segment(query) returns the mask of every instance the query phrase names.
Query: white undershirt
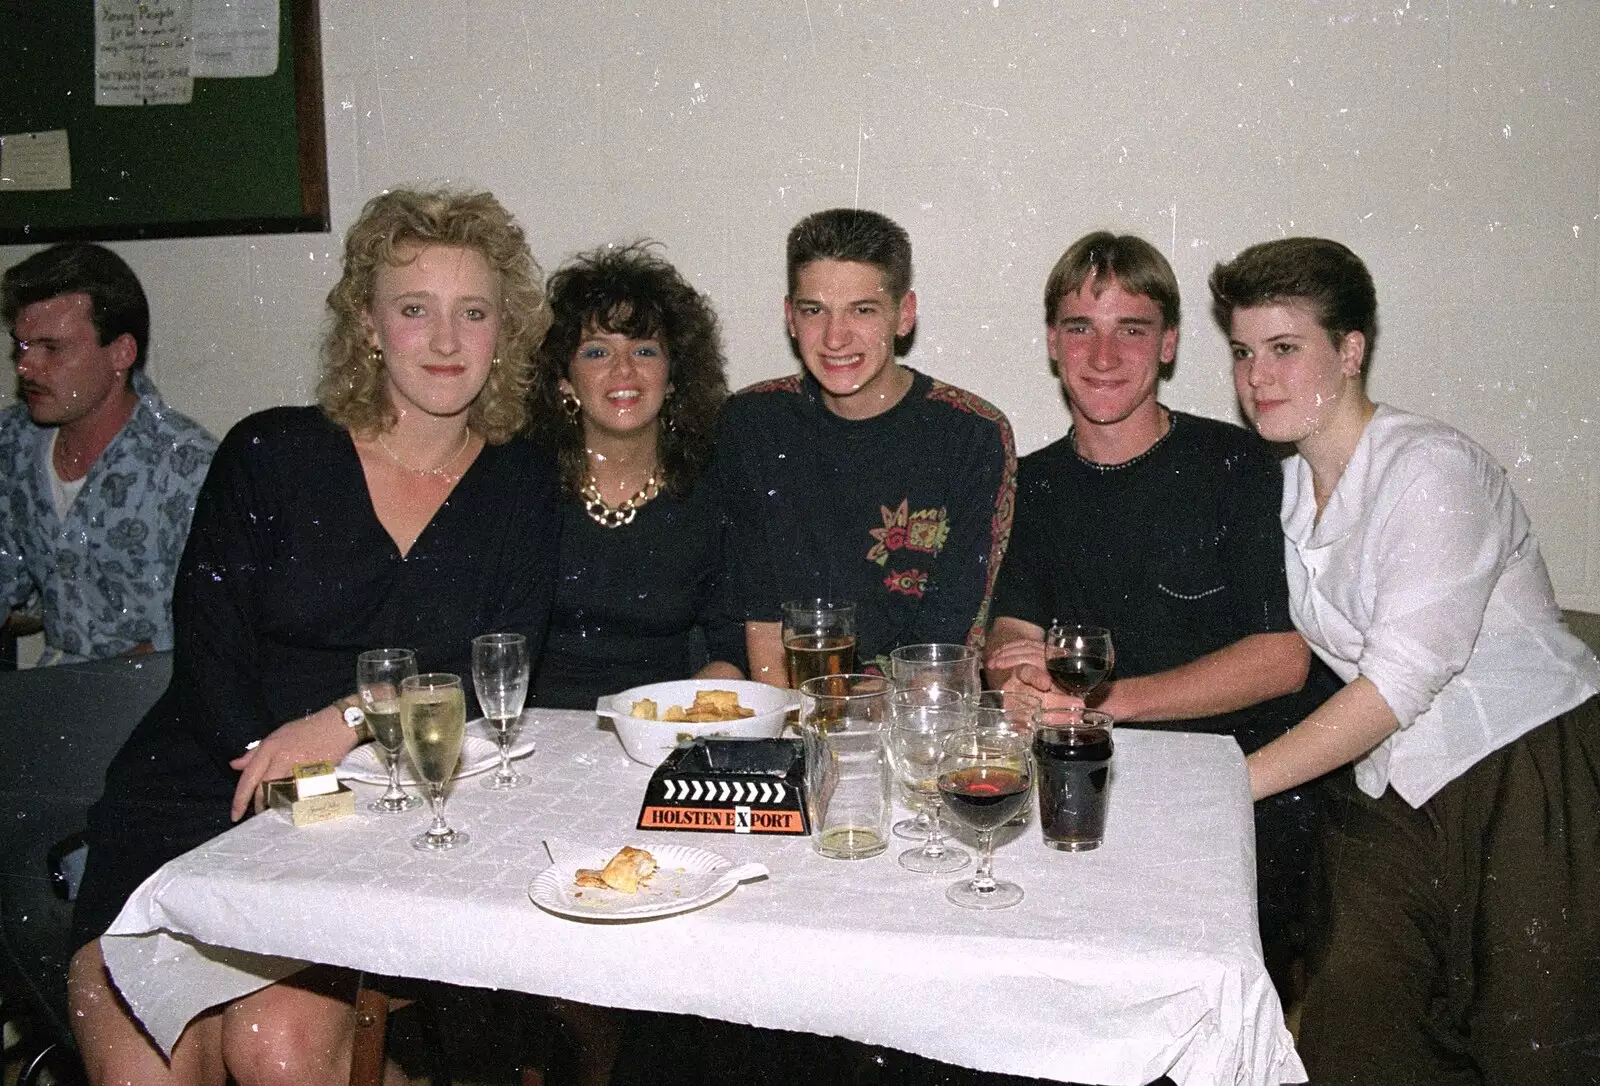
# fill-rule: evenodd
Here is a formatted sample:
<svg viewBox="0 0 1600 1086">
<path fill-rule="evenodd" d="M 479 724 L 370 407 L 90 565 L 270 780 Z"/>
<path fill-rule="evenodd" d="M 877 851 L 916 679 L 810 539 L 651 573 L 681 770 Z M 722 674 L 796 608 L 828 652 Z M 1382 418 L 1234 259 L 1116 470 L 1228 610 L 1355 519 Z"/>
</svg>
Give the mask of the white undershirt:
<svg viewBox="0 0 1600 1086">
<path fill-rule="evenodd" d="M 78 479 L 70 482 L 63 480 L 54 466 L 54 452 L 60 432 L 58 428 L 52 434 L 46 453 L 50 469 L 49 473 L 51 485 L 52 501 L 58 518 L 63 520 L 86 480 L 87 473 Z"/>
</svg>

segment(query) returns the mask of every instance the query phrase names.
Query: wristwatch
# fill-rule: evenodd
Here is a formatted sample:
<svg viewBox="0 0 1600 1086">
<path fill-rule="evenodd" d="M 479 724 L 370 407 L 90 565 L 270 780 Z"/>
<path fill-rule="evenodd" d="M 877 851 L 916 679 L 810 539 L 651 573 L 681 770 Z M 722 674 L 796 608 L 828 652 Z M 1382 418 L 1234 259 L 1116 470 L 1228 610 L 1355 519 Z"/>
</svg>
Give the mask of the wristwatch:
<svg viewBox="0 0 1600 1086">
<path fill-rule="evenodd" d="M 359 741 L 371 738 L 364 712 L 358 702 L 353 698 L 347 698 L 345 707 L 342 711 L 342 715 L 345 725 L 357 734 Z"/>
</svg>

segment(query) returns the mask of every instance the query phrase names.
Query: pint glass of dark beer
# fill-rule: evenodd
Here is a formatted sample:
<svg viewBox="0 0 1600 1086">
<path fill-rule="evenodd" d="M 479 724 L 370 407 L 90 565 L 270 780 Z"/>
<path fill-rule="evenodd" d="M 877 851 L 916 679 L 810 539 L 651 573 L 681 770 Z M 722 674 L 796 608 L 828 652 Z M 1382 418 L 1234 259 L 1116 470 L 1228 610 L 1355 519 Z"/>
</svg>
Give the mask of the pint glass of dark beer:
<svg viewBox="0 0 1600 1086">
<path fill-rule="evenodd" d="M 1095 710 L 1080 708 L 1042 709 L 1036 719 L 1033 742 L 1036 763 L 1041 829 L 1046 845 L 1063 851 L 1087 851 L 1098 847 L 1103 838 L 1109 792 L 1109 782 L 1113 748 L 1111 717 Z"/>
</svg>

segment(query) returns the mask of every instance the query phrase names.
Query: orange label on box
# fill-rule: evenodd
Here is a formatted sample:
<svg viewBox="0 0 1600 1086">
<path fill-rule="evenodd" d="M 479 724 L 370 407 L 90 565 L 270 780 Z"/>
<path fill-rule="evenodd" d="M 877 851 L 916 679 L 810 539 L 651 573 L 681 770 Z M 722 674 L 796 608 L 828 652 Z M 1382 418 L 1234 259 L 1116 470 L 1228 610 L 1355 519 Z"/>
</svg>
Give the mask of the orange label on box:
<svg viewBox="0 0 1600 1086">
<path fill-rule="evenodd" d="M 638 826 L 642 829 L 666 829 L 692 831 L 713 831 L 743 833 L 772 833 L 798 835 L 805 832 L 799 811 L 786 810 L 753 810 L 745 805 L 720 808 L 702 807 L 646 806 L 641 812 Z"/>
</svg>

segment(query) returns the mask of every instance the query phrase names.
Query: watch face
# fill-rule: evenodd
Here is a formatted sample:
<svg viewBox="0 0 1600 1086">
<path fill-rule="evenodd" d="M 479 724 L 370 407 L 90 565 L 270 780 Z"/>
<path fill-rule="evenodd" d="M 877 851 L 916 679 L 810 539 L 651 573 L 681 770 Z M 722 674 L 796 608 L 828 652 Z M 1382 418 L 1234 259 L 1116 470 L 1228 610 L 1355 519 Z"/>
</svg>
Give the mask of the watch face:
<svg viewBox="0 0 1600 1086">
<path fill-rule="evenodd" d="M 360 728 L 365 721 L 364 713 L 361 708 L 357 706 L 350 706 L 344 710 L 343 718 L 348 728 Z"/>
</svg>

